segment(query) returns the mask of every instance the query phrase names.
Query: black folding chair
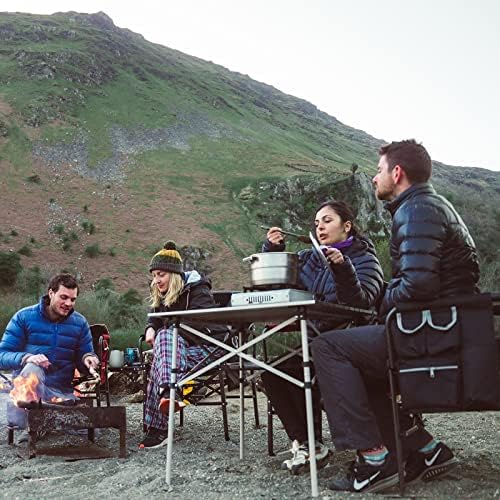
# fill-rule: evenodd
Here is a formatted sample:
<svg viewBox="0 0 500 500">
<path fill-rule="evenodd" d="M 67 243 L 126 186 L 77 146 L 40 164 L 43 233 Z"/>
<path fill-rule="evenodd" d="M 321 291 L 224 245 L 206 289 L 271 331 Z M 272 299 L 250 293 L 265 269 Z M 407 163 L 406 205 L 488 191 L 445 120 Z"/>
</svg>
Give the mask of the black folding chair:
<svg viewBox="0 0 500 500">
<path fill-rule="evenodd" d="M 388 370 L 396 446 L 400 494 L 404 493 L 404 470 L 402 441 L 406 434 L 400 427 L 400 411 L 414 414 L 469 411 L 500 410 L 500 384 L 498 379 L 499 351 L 498 341 L 495 337 L 493 315 L 500 315 L 500 293 L 494 293 L 441 299 L 432 303 L 412 303 L 399 305 L 391 310 L 386 319 L 386 333 L 388 349 Z"/>
<path fill-rule="evenodd" d="M 221 406 L 225 441 L 229 441 L 229 433 L 227 411 L 227 399 L 239 399 L 239 395 L 231 394 L 232 389 L 236 388 L 240 382 L 238 374 L 240 367 L 239 362 L 234 362 L 229 359 L 201 376 L 182 387 L 183 397 L 188 404 L 199 406 Z M 242 337 L 244 342 L 250 339 L 254 332 L 253 325 L 243 324 L 235 328 L 228 327 L 228 332 L 224 341 L 231 344 L 237 349 L 240 337 Z M 252 399 L 254 412 L 255 424 L 256 429 L 260 427 L 257 397 L 256 380 L 252 379 L 249 384 L 251 389 L 251 394 L 244 394 L 244 399 Z M 190 370 L 188 374 L 183 374 L 183 378 L 189 378 L 189 373 L 194 373 L 217 357 L 227 352 L 221 348 L 217 348 L 203 360 Z M 226 307 L 230 305 L 232 291 L 213 291 L 214 302 L 219 307 Z M 244 361 L 242 370 L 252 372 L 256 369 L 255 365 Z M 184 408 L 181 408 L 179 425 L 183 427 L 184 419 Z M 217 396 L 214 401 L 213 396 Z"/>
</svg>

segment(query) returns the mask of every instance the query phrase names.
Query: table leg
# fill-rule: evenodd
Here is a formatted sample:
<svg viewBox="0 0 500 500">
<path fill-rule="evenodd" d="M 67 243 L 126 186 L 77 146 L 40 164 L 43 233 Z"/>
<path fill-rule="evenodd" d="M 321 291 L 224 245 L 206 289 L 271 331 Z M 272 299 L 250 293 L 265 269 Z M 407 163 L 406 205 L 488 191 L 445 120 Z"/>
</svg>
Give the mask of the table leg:
<svg viewBox="0 0 500 500">
<path fill-rule="evenodd" d="M 245 416 L 244 413 L 245 409 L 244 386 L 244 375 L 243 358 L 239 357 L 239 377 L 240 399 L 240 460 L 244 459 L 245 448 L 244 435 Z M 239 335 L 239 346 L 243 345 L 243 334 L 240 330 Z"/>
<path fill-rule="evenodd" d="M 166 474 L 166 482 L 170 487 L 171 483 L 171 472 L 172 460 L 173 444 L 174 424 L 175 402 L 175 386 L 177 379 L 177 364 L 176 366 L 177 355 L 178 323 L 173 326 L 172 345 L 172 354 L 170 384 L 171 382 L 170 389 L 169 416 L 168 424 L 167 447 Z"/>
<path fill-rule="evenodd" d="M 310 363 L 308 339 L 307 322 L 304 318 L 300 319 L 302 351 L 304 367 L 304 384 L 306 407 L 307 426 L 310 464 L 311 490 L 312 497 L 317 497 L 319 493 L 318 492 L 317 469 L 315 447 L 314 422 L 312 396 Z"/>
<path fill-rule="evenodd" d="M 121 425 L 119 429 L 120 437 L 120 448 L 119 457 L 122 458 L 126 458 L 126 422 L 125 422 Z"/>
<path fill-rule="evenodd" d="M 36 431 L 31 429 L 29 429 L 28 440 L 28 458 L 34 458 L 36 455 L 36 443 L 37 435 Z"/>
</svg>

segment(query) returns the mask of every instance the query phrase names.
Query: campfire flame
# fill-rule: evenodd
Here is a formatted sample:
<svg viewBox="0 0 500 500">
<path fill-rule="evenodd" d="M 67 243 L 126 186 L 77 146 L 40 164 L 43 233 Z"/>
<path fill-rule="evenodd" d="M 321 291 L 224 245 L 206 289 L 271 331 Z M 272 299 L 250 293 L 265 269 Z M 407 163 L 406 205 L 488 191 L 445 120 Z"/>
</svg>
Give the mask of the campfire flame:
<svg viewBox="0 0 500 500">
<path fill-rule="evenodd" d="M 27 402 L 38 401 L 38 395 L 36 390 L 38 386 L 39 381 L 35 373 L 30 373 L 27 377 L 19 376 L 13 379 L 13 384 L 14 388 L 10 391 L 10 395 L 16 406 L 18 402 Z"/>
</svg>

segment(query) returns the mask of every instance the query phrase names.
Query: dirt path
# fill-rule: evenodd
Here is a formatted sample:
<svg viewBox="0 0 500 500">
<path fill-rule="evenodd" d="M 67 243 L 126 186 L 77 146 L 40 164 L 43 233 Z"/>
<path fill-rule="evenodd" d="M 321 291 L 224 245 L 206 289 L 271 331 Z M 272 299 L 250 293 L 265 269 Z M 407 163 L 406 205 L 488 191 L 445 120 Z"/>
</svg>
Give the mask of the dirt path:
<svg viewBox="0 0 500 500">
<path fill-rule="evenodd" d="M 30 499 L 86 499 L 99 496 L 121 498 L 167 498 L 204 499 L 308 498 L 310 494 L 310 483 L 308 474 L 294 477 L 279 469 L 283 457 L 268 457 L 266 451 L 266 426 L 254 430 L 253 412 L 248 407 L 246 412 L 247 460 L 239 461 L 238 424 L 238 402 L 231 399 L 229 406 L 231 441 L 224 442 L 220 410 L 216 407 L 187 407 L 184 427 L 175 431 L 173 475 L 173 489 L 169 492 L 165 483 L 165 464 L 166 448 L 146 451 L 137 449 L 141 434 L 142 404 L 127 404 L 128 432 L 128 459 L 111 458 L 94 460 L 68 461 L 61 457 L 41 456 L 26 460 L 26 445 L 7 446 L 5 430 L 0 442 L 0 497 Z M 418 484 L 407 488 L 407 496 L 412 497 L 453 498 L 500 498 L 500 413 L 473 413 L 429 416 L 428 428 L 454 449 L 461 463 L 448 477 L 424 484 Z M 341 474 L 352 453 L 332 453 L 331 461 L 320 473 L 320 496 L 324 498 L 345 498 L 349 495 L 335 495 L 326 488 L 326 480 L 332 476 Z M 113 430 L 102 430 L 97 437 L 97 444 L 118 453 L 118 432 Z M 53 435 L 40 442 L 40 446 L 71 445 L 85 442 L 78 436 L 59 436 Z M 283 450 L 288 445 L 285 433 L 275 418 L 275 450 Z M 265 401 L 260 394 L 260 409 L 261 423 L 265 424 Z M 324 437 L 329 441 L 326 419 Z M 389 495 L 393 496 L 398 493 L 394 489 Z"/>
</svg>

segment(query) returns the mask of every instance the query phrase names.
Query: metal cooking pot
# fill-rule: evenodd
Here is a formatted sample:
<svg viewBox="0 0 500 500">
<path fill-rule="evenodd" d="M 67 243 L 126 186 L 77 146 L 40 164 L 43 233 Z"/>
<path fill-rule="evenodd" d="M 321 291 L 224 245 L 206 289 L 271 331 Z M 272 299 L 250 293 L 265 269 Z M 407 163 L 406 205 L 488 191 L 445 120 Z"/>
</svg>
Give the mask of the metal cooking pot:
<svg viewBox="0 0 500 500">
<path fill-rule="evenodd" d="M 291 288 L 298 287 L 299 265 L 299 259 L 297 254 L 288 252 L 269 252 L 267 253 L 260 253 L 252 255 L 243 259 L 244 262 L 250 262 L 250 286 L 259 288 L 267 286 L 286 285 Z"/>
</svg>

